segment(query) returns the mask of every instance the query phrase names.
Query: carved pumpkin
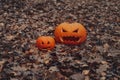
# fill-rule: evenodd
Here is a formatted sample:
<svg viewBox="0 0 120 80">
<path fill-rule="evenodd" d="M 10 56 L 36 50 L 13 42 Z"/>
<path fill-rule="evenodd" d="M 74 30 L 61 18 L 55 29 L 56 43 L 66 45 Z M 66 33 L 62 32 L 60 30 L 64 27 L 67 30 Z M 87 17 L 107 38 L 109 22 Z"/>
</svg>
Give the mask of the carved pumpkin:
<svg viewBox="0 0 120 80">
<path fill-rule="evenodd" d="M 54 38 L 53 38 L 49 36 L 43 36 L 39 37 L 36 41 L 36 45 L 38 48 L 39 49 L 45 49 L 50 50 L 54 48 L 55 46 L 55 42 Z"/>
<path fill-rule="evenodd" d="M 86 30 L 83 25 L 82 25 L 78 23 L 69 23 L 65 22 L 63 23 L 62 23 L 56 27 L 54 34 L 55 36 L 56 41 L 61 43 L 68 44 L 75 44 L 76 45 L 81 43 L 85 41 L 86 39 L 87 34 Z"/>
</svg>

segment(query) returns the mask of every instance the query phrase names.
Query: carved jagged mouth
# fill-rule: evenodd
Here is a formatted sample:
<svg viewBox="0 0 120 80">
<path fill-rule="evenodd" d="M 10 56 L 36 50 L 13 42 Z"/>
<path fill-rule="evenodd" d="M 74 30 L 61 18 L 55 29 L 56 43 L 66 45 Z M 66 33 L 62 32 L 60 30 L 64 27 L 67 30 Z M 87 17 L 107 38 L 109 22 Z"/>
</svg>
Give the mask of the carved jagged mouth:
<svg viewBox="0 0 120 80">
<path fill-rule="evenodd" d="M 64 36 L 66 37 L 62 37 L 63 41 L 79 41 L 80 38 L 79 37 L 69 36 Z"/>
</svg>

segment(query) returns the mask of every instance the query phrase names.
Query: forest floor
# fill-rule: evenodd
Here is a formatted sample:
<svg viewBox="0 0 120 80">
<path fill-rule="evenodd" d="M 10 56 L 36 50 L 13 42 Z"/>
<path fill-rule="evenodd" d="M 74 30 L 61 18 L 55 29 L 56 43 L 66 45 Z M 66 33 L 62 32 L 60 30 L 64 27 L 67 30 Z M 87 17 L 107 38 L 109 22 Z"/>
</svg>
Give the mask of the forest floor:
<svg viewBox="0 0 120 80">
<path fill-rule="evenodd" d="M 120 0 L 18 0 L 0 0 L 0 80 L 120 80 Z M 70 46 L 64 44 L 56 43 L 54 50 L 43 51 L 39 50 L 35 45 L 36 39 L 40 36 L 45 35 L 54 37 L 54 31 L 56 26 L 63 22 L 67 22 L 68 21 L 81 23 L 86 28 L 88 33 L 86 42 L 82 44 L 78 45 Z"/>
</svg>

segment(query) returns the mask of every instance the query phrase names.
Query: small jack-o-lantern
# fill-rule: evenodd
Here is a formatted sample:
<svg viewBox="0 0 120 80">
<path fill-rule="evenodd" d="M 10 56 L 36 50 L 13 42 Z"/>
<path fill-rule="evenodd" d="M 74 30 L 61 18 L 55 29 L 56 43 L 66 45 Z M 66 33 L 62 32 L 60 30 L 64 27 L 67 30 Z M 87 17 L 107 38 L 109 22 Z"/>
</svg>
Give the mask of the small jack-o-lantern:
<svg viewBox="0 0 120 80">
<path fill-rule="evenodd" d="M 86 39 L 87 34 L 86 30 L 83 25 L 82 25 L 78 23 L 69 23 L 65 22 L 63 23 L 62 23 L 56 27 L 54 34 L 55 36 L 56 41 L 59 42 L 66 44 L 75 44 L 76 45 L 81 43 L 85 41 Z"/>
<path fill-rule="evenodd" d="M 55 46 L 55 42 L 54 38 L 53 38 L 49 36 L 43 36 L 39 37 L 36 41 L 36 45 L 38 48 L 38 49 L 42 50 L 40 49 L 45 49 L 50 50 L 54 48 Z"/>
</svg>

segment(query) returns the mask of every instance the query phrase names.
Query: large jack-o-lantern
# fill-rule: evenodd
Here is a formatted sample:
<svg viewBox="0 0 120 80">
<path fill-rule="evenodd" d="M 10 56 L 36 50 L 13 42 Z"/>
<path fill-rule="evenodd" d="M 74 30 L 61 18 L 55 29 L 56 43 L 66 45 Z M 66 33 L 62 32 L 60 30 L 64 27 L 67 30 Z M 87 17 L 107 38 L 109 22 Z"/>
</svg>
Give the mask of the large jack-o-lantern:
<svg viewBox="0 0 120 80">
<path fill-rule="evenodd" d="M 69 23 L 65 22 L 63 23 L 62 23 L 56 27 L 54 34 L 55 36 L 56 41 L 61 43 L 68 44 L 75 44 L 76 45 L 81 43 L 85 41 L 86 39 L 87 34 L 86 30 L 83 25 L 82 25 L 78 23 Z"/>
</svg>

